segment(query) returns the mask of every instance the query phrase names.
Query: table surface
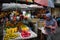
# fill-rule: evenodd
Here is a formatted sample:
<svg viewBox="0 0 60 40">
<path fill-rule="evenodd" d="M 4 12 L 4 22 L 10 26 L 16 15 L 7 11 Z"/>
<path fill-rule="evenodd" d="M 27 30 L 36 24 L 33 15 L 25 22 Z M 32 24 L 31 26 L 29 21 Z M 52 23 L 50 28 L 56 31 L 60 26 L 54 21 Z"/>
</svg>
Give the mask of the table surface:
<svg viewBox="0 0 60 40">
<path fill-rule="evenodd" d="M 42 33 L 45 34 L 46 34 L 46 30 L 45 32 L 44 27 L 38 27 L 39 31 L 40 29 Z"/>
</svg>

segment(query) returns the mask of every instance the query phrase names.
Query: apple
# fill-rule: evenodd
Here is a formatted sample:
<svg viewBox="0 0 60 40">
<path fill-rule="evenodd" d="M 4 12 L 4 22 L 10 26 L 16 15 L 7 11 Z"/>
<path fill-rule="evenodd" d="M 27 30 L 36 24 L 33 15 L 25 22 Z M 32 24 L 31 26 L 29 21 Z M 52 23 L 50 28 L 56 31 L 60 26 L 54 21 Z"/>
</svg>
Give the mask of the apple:
<svg viewBox="0 0 60 40">
<path fill-rule="evenodd" d="M 26 31 L 22 31 L 21 35 L 23 36 L 21 37 L 28 37 L 32 34 L 30 32 Z"/>
</svg>

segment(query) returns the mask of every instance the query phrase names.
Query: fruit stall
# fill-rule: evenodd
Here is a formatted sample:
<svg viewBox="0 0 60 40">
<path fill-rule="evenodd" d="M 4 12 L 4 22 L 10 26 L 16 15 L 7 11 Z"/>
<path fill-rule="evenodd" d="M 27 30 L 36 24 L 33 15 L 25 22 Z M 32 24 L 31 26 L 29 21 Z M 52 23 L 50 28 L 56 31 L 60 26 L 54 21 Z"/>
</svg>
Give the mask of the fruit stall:
<svg viewBox="0 0 60 40">
<path fill-rule="evenodd" d="M 44 25 L 43 21 L 40 22 L 41 19 L 38 19 L 38 18 L 30 18 L 30 16 L 28 16 L 28 14 L 25 15 L 23 14 L 23 15 L 21 13 L 20 16 L 18 18 L 20 17 L 20 20 L 16 20 L 17 19 L 17 16 L 16 15 L 19 15 L 19 13 L 17 11 L 12 11 L 13 14 L 15 14 L 15 16 L 14 15 L 12 19 L 10 19 L 6 17 L 6 19 L 4 24 L 4 30 L 3 31 L 4 32 L 4 37 L 3 38 L 4 40 L 19 40 L 20 39 L 20 40 L 27 40 L 28 39 L 36 40 L 32 38 L 37 38 L 39 36 L 37 34 L 38 33 L 38 29 L 40 29 L 41 30 L 41 27 L 43 27 Z M 10 16 L 10 18 L 13 16 Z M 24 11 L 23 12 L 24 13 Z M 6 13 L 6 12 L 5 13 Z M 9 12 L 8 12 L 9 13 Z M 5 15 L 6 15 L 6 14 Z M 24 16 L 23 15 L 24 15 Z M 16 16 L 16 17 L 15 16 Z M 40 32 L 40 31 L 39 31 Z M 41 36 L 41 35 L 40 35 Z M 41 38 L 41 37 L 40 37 Z"/>
<path fill-rule="evenodd" d="M 3 4 L 3 7 L 2 10 L 4 11 L 1 13 L 1 15 L 0 15 L 1 17 L 4 17 L 2 18 L 4 20 L 4 27 L 3 27 L 4 30 L 3 31 L 4 32 L 4 35 L 3 35 L 4 37 L 3 37 L 4 40 L 27 40 L 27 39 L 30 40 L 30 39 L 35 40 L 41 38 L 43 36 L 39 35 L 41 33 L 42 34 L 42 32 L 38 31 L 38 29 L 41 30 L 43 26 L 44 27 L 43 19 L 41 20 L 40 17 L 43 17 L 41 16 L 42 15 L 44 14 L 44 11 L 43 11 L 44 9 L 43 9 L 43 6 L 39 6 L 34 4 L 33 5 L 19 4 L 17 3 L 15 4 L 15 3 L 7 3 L 7 4 L 5 3 L 5 4 Z M 38 34 L 38 32 L 41 32 Z M 7 4 L 9 4 L 7 5 Z M 37 37 L 39 37 L 37 38 Z M 17 5 L 17 6 L 16 6 Z M 24 7 L 23 7 L 24 6 Z M 4 19 L 3 18 L 4 18 Z M 40 37 L 39 36 L 40 36 Z M 34 39 L 33 39 L 34 38 Z"/>
<path fill-rule="evenodd" d="M 5 27 L 4 30 L 4 40 L 9 40 L 9 39 L 13 40 L 14 38 L 14 40 L 23 39 L 28 39 L 32 38 L 37 37 L 37 34 L 35 33 L 25 25 L 21 22 L 19 22 L 16 24 L 15 25 L 8 22 L 7 22 Z"/>
<path fill-rule="evenodd" d="M 14 11 L 12 13 L 14 14 L 15 13 L 15 15 L 11 21 L 11 18 L 10 21 L 8 17 L 4 18 L 6 19 L 4 24 L 4 28 L 3 33 L 4 31 L 4 35 L 3 39 L 6 40 L 20 40 L 18 39 L 22 40 L 34 38 L 38 37 L 37 36 L 37 34 L 29 27 L 28 23 L 25 23 L 29 20 L 25 20 L 29 17 L 25 16 L 24 17 L 21 13 L 20 15 L 20 20 L 16 20 L 17 18 L 18 17 L 14 17 L 18 14 L 16 14 L 18 12 Z M 10 15 L 10 17 L 11 17 L 11 16 Z"/>
<path fill-rule="evenodd" d="M 35 38 L 37 38 L 37 32 L 36 31 L 37 31 L 37 26 L 36 25 L 37 25 L 37 22 L 34 27 L 32 22 L 32 19 L 31 19 L 31 11 L 34 11 L 35 10 L 30 8 L 30 9 L 28 9 L 27 8 L 26 9 L 22 7 L 22 9 L 20 8 L 18 9 L 18 8 L 16 8 L 12 5 L 12 3 L 11 3 L 11 6 L 12 8 L 9 8 L 10 6 L 8 7 L 5 6 L 3 7 L 4 10 L 3 10 L 3 12 L 1 13 L 1 17 L 3 15 L 4 18 L 3 20 L 4 20 L 4 27 L 3 27 L 3 33 L 4 35 L 3 35 L 3 40 L 27 40 L 28 39 L 29 40 L 29 39 L 35 40 Z M 12 9 L 16 9 L 16 10 L 12 10 Z M 14 3 L 13 3 L 15 5 Z M 5 5 L 5 4 L 4 4 Z M 22 5 L 21 6 L 22 6 Z M 4 7 L 5 7 L 5 8 Z M 20 9 L 20 10 L 19 10 Z M 34 39 L 33 38 L 34 38 Z"/>
</svg>

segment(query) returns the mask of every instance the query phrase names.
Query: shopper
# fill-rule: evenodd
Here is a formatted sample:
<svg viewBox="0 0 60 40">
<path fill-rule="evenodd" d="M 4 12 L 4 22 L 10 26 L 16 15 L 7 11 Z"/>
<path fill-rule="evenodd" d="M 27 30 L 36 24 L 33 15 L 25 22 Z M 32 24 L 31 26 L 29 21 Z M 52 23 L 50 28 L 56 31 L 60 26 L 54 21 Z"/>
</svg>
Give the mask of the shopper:
<svg viewBox="0 0 60 40">
<path fill-rule="evenodd" d="M 14 13 L 13 19 L 13 23 L 16 24 L 17 22 L 16 23 L 17 19 L 16 21 L 16 15 Z"/>
<path fill-rule="evenodd" d="M 19 15 L 18 14 L 16 18 L 17 20 L 18 23 L 20 19 Z"/>
<path fill-rule="evenodd" d="M 56 33 L 57 24 L 56 20 L 53 18 L 52 17 L 50 13 L 49 13 L 45 15 L 45 18 L 44 25 L 47 37 L 47 40 L 54 40 L 54 37 L 53 39 L 54 36 L 55 31 Z"/>
<path fill-rule="evenodd" d="M 15 13 L 10 13 L 10 21 L 12 22 L 14 14 Z"/>
</svg>

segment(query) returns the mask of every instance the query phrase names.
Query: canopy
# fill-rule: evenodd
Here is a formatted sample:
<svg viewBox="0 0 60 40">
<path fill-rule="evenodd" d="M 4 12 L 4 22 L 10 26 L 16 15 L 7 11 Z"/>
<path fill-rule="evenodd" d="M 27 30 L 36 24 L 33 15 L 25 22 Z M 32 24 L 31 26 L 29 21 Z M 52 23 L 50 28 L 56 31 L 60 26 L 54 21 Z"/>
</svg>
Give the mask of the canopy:
<svg viewBox="0 0 60 40">
<path fill-rule="evenodd" d="M 39 4 L 43 6 L 52 7 L 54 8 L 54 4 L 53 0 L 34 0 L 34 2 Z"/>
<path fill-rule="evenodd" d="M 4 3 L 2 6 L 3 11 L 5 9 L 18 9 L 23 8 L 27 8 L 27 5 L 23 4 L 12 3 L 8 4 L 9 3 Z"/>
<path fill-rule="evenodd" d="M 12 3 L 4 3 L 2 6 L 2 10 L 14 10 L 25 9 L 29 10 L 39 8 L 43 8 L 43 6 L 39 6 L 35 4 L 30 5 L 24 4 Z"/>
</svg>

